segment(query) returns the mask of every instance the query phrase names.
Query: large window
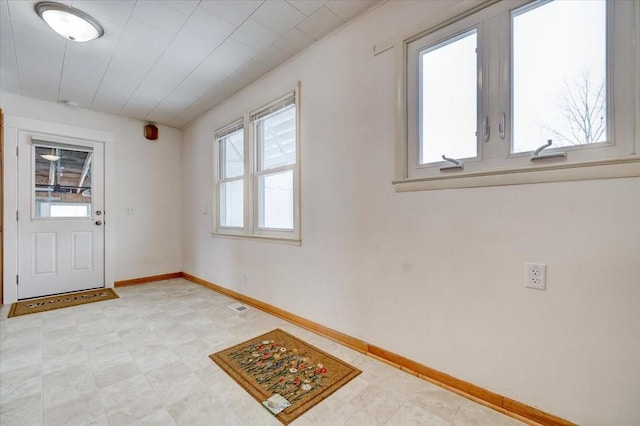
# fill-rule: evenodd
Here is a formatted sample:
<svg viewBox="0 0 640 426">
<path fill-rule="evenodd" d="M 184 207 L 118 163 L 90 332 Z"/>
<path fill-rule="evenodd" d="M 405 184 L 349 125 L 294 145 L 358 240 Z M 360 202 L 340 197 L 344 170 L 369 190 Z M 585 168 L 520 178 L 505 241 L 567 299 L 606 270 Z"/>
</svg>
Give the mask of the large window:
<svg viewBox="0 0 640 426">
<path fill-rule="evenodd" d="M 435 24 L 434 28 L 404 40 L 401 47 L 403 98 L 399 104 L 399 119 L 403 121 L 398 137 L 396 182 L 401 190 L 491 185 L 612 177 L 617 177 L 621 172 L 608 167 L 624 163 L 628 175 L 638 174 L 640 141 L 634 127 L 638 79 L 638 52 L 634 45 L 640 42 L 637 32 L 640 4 L 636 2 L 597 0 L 540 0 L 502 2 L 461 15 L 446 25 Z"/>
<path fill-rule="evenodd" d="M 217 178 L 216 183 L 216 193 L 217 209 L 215 234 L 283 240 L 300 241 L 299 203 L 299 154 L 297 90 L 273 102 L 220 129 L 216 133 Z"/>
</svg>

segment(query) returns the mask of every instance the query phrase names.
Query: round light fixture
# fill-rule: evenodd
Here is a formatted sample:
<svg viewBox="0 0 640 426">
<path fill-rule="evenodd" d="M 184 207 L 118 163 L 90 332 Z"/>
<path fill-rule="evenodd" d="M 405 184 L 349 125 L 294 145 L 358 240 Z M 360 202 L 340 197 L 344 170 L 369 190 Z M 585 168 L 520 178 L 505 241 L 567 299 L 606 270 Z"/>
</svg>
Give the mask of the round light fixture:
<svg viewBox="0 0 640 426">
<path fill-rule="evenodd" d="M 53 2 L 40 2 L 35 5 L 35 9 L 39 16 L 57 33 L 67 39 L 72 41 L 83 42 L 90 41 L 101 37 L 104 33 L 102 26 L 93 18 L 87 14 L 77 9 L 61 4 Z"/>
<path fill-rule="evenodd" d="M 49 153 L 43 154 L 40 155 L 40 157 L 51 162 L 53 162 L 58 161 L 61 157 L 57 149 L 52 148 Z"/>
<path fill-rule="evenodd" d="M 42 158 L 52 162 L 58 161 L 60 158 L 60 156 L 59 155 L 51 154 L 41 154 L 41 156 Z"/>
</svg>

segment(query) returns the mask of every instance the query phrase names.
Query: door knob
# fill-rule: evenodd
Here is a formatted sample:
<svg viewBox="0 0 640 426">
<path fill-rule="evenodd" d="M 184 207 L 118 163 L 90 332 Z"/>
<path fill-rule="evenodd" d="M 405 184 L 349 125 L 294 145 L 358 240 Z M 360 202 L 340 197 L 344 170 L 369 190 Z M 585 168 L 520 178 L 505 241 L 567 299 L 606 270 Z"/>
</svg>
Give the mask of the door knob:
<svg viewBox="0 0 640 426">
<path fill-rule="evenodd" d="M 95 224 L 99 226 L 102 225 L 102 221 L 98 220 L 94 222 L 96 223 Z"/>
</svg>

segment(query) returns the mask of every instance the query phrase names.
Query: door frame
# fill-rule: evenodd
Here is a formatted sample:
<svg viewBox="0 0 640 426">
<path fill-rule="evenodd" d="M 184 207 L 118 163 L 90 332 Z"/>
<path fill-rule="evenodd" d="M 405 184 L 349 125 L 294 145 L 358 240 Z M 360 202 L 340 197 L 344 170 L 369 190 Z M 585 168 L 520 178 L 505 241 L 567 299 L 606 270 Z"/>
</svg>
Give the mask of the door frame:
<svg viewBox="0 0 640 426">
<path fill-rule="evenodd" d="M 4 186 L 3 190 L 4 212 L 4 276 L 3 303 L 12 303 L 17 301 L 18 291 L 18 285 L 15 280 L 18 273 L 18 223 L 15 216 L 18 209 L 18 163 L 16 155 L 8 156 L 7 152 L 17 153 L 18 141 L 24 137 L 32 137 L 41 138 L 45 137 L 78 139 L 104 143 L 104 281 L 105 288 L 112 288 L 114 284 L 115 270 L 115 233 L 116 223 L 114 157 L 114 134 L 110 132 L 33 119 L 6 114 L 4 126 Z M 30 155 L 30 152 L 21 152 L 17 155 Z"/>
</svg>

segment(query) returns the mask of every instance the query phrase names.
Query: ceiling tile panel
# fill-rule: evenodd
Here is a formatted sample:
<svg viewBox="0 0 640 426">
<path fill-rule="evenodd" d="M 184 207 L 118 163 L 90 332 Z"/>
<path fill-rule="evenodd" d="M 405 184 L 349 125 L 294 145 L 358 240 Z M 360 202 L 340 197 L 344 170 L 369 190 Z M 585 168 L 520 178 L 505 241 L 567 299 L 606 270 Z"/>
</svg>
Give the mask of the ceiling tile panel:
<svg viewBox="0 0 640 426">
<path fill-rule="evenodd" d="M 152 27 L 171 35 L 175 35 L 181 28 L 187 19 L 187 15 L 177 11 L 159 2 L 143 1 L 138 1 L 133 11 L 132 18 L 144 23 Z"/>
<path fill-rule="evenodd" d="M 86 86 L 82 85 L 62 85 L 60 92 L 58 97 L 61 102 L 66 100 L 73 101 L 77 103 L 78 107 L 83 108 L 89 109 L 91 107 L 95 93 L 95 91 L 93 90 L 86 89 Z"/>
<path fill-rule="evenodd" d="M 251 19 L 247 19 L 232 35 L 232 38 L 244 44 L 257 50 L 260 50 L 268 47 L 279 38 L 278 34 L 259 23 Z"/>
<path fill-rule="evenodd" d="M 221 82 L 229 75 L 230 71 L 219 66 L 219 61 L 216 57 L 211 56 L 198 67 L 173 90 L 162 101 L 156 108 L 161 109 L 172 107 L 179 109 L 184 109 L 186 108 L 205 93 L 212 89 Z"/>
<path fill-rule="evenodd" d="M 118 0 L 111 0 L 107 1 L 103 0 L 74 0 L 72 5 L 95 18 L 104 28 L 105 24 L 104 19 L 123 28 L 126 25 L 132 13 L 135 3 Z"/>
<path fill-rule="evenodd" d="M 303 13 L 307 16 L 311 15 L 314 12 L 325 4 L 327 2 L 324 0 L 287 0 L 290 4 Z"/>
<path fill-rule="evenodd" d="M 22 93 L 18 70 L 14 45 L 10 26 L 5 23 L 3 16 L 2 22 L 0 45 L 0 90 L 13 93 L 20 94 Z"/>
<path fill-rule="evenodd" d="M 242 0 L 217 0 L 215 1 L 204 1 L 200 3 L 199 8 L 204 9 L 216 15 L 237 26 L 241 24 L 261 5 L 262 1 Z"/>
<path fill-rule="evenodd" d="M 142 98 L 149 104 L 147 114 L 157 105 L 177 86 L 201 63 L 212 53 L 213 49 L 211 41 L 188 31 L 182 30 L 169 46 L 137 89 L 121 113 L 127 115 L 129 104 L 136 105 Z"/>
<path fill-rule="evenodd" d="M 251 83 L 250 79 L 238 73 L 234 73 L 234 74 L 230 76 L 222 83 L 223 87 L 219 92 L 223 94 L 223 96 L 226 95 L 225 98 L 229 97 L 241 90 Z"/>
<path fill-rule="evenodd" d="M 219 86 L 208 92 L 171 121 L 170 124 L 178 127 L 182 127 L 209 111 L 212 107 L 221 103 L 237 92 L 252 82 L 248 79 L 240 75 L 233 75 L 223 81 Z"/>
<path fill-rule="evenodd" d="M 216 43 L 220 43 L 230 35 L 236 27 L 220 17 L 198 6 L 186 23 L 184 27 L 186 29 L 201 36 L 206 37 Z"/>
<path fill-rule="evenodd" d="M 209 57 L 201 64 L 172 91 L 162 101 L 156 108 L 158 111 L 162 111 L 172 106 L 179 109 L 184 109 L 207 93 L 212 90 L 222 82 L 245 62 L 248 61 L 255 52 L 246 46 L 232 40 L 227 40 L 214 54 Z M 155 110 L 148 115 L 150 117 L 154 116 Z"/>
<path fill-rule="evenodd" d="M 293 28 L 286 34 L 280 39 L 275 42 L 274 46 L 280 49 L 284 52 L 292 56 L 298 53 L 315 42 L 315 40 L 308 35 L 304 33 L 296 28 Z"/>
<path fill-rule="evenodd" d="M 345 22 L 326 7 L 321 7 L 297 26 L 299 29 L 308 35 L 317 40 L 341 25 Z"/>
<path fill-rule="evenodd" d="M 22 85 L 22 95 L 54 102 L 58 101 L 58 86 L 62 64 L 59 56 L 55 54 L 41 54 L 19 53 L 17 59 L 18 65 L 21 69 L 20 78 Z M 50 67 L 43 67 L 42 63 L 47 60 L 51 61 Z"/>
<path fill-rule="evenodd" d="M 325 6 L 338 16 L 345 21 L 347 21 L 366 10 L 379 0 L 360 0 L 356 1 L 350 0 L 328 0 Z"/>
<path fill-rule="evenodd" d="M 11 20 L 16 21 L 49 31 L 51 31 L 51 34 L 55 34 L 37 14 L 35 8 L 36 1 L 9 1 L 8 6 Z"/>
<path fill-rule="evenodd" d="M 82 108 L 90 108 L 94 96 L 107 69 L 111 56 L 108 52 L 99 56 L 100 51 L 95 51 L 87 52 L 84 44 L 74 43 L 68 43 L 64 60 L 62 76 L 60 83 L 60 91 L 59 95 L 61 100 L 72 100 L 77 102 Z"/>
<path fill-rule="evenodd" d="M 233 94 L 237 92 L 237 89 L 231 91 L 232 82 L 224 82 L 219 88 L 209 91 L 172 120 L 171 124 L 181 127 L 189 123 L 209 111 L 212 105 L 217 105 L 221 103 Z"/>
<path fill-rule="evenodd" d="M 124 116 L 140 120 L 145 120 L 145 118 L 149 112 L 149 100 L 141 99 L 136 102 L 128 102 L 126 105 L 126 111 L 124 107 L 120 110 L 118 114 Z"/>
<path fill-rule="evenodd" d="M 120 75 L 124 78 L 137 79 L 142 79 L 148 73 L 151 68 L 159 58 L 171 41 L 172 37 L 154 28 L 138 22 L 133 25 L 129 24 L 126 28 L 117 49 L 110 63 L 107 75 Z"/>
<path fill-rule="evenodd" d="M 148 113 L 144 118 L 144 120 L 154 123 L 167 123 L 171 121 L 176 115 L 176 108 L 172 106 L 166 107 L 157 106 L 152 112 Z"/>
<path fill-rule="evenodd" d="M 289 56 L 281 50 L 273 46 L 269 47 L 261 50 L 258 54 L 254 59 L 264 65 L 270 70 L 281 64 L 287 60 Z"/>
<path fill-rule="evenodd" d="M 100 111 L 113 114 L 118 114 L 140 81 L 126 78 L 126 76 L 115 76 L 111 75 L 104 78 L 97 92 L 92 104 L 91 108 Z"/>
<path fill-rule="evenodd" d="M 104 105 L 109 108 L 110 113 L 116 104 L 121 108 L 148 73 L 168 45 L 172 38 L 167 34 L 132 19 L 125 30 L 118 48 L 111 61 L 99 88 L 92 107 L 96 108 L 100 105 Z M 115 90 L 109 86 L 118 85 Z"/>
<path fill-rule="evenodd" d="M 178 87 L 167 97 L 149 113 L 147 115 L 145 119 L 158 123 L 167 123 L 194 102 L 201 93 L 195 95 L 185 92 L 187 91 L 181 92 Z"/>
<path fill-rule="evenodd" d="M 254 81 L 261 77 L 268 72 L 270 68 L 262 64 L 256 60 L 252 59 L 239 68 L 237 72 L 248 78 L 250 81 Z"/>
<path fill-rule="evenodd" d="M 281 35 L 285 34 L 292 28 L 304 19 L 307 16 L 283 0 L 271 0 L 262 4 L 252 15 L 251 19 L 256 21 L 273 31 Z"/>
<path fill-rule="evenodd" d="M 56 36 L 52 37 L 48 30 L 26 25 L 13 25 L 13 31 L 16 55 L 23 95 L 51 101 L 58 101 L 59 84 L 62 67 L 66 41 L 62 37 Z"/>
<path fill-rule="evenodd" d="M 2 40 L 4 40 L 8 37 L 12 37 L 11 30 L 11 26 L 9 10 L 8 4 L 6 0 L 0 0 L 0 33 L 2 37 Z"/>
<path fill-rule="evenodd" d="M 200 2 L 200 0 L 162 0 L 161 3 L 187 16 L 191 15 Z"/>
<path fill-rule="evenodd" d="M 236 70 L 243 64 L 247 62 L 257 55 L 257 51 L 233 39 L 228 39 L 213 53 L 212 57 L 217 61 L 220 68 L 227 69 L 231 72 Z"/>
</svg>

